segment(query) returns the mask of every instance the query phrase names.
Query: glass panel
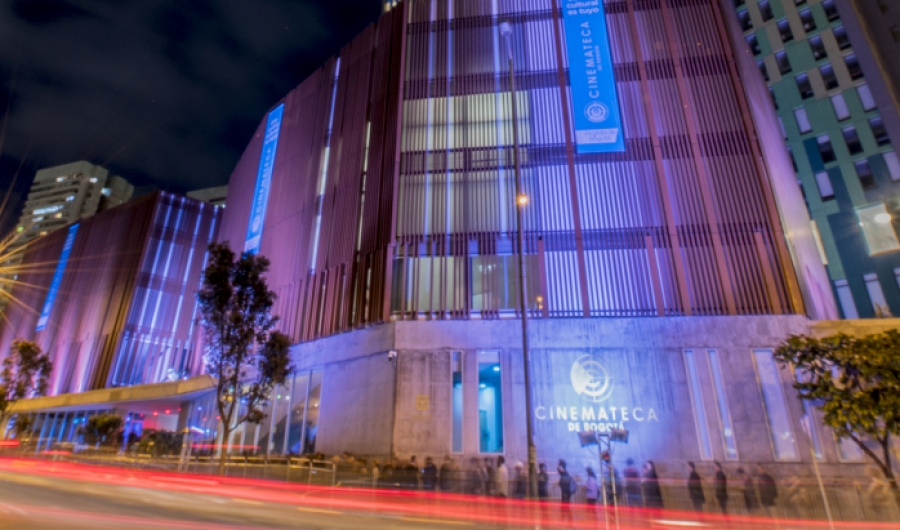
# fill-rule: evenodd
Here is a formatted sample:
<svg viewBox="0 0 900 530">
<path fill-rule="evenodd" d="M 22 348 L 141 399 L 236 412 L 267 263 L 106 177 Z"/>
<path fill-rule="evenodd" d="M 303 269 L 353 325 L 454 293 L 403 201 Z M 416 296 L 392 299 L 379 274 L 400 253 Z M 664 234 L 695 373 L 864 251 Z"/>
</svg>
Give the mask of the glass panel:
<svg viewBox="0 0 900 530">
<path fill-rule="evenodd" d="M 773 442 L 776 460 L 796 460 L 798 456 L 789 416 L 784 397 L 784 393 L 779 370 L 771 350 L 753 350 L 758 372 L 762 394 Z"/>
<path fill-rule="evenodd" d="M 822 242 L 821 235 L 816 221 L 811 219 L 811 227 L 813 236 L 823 265 L 828 265 L 827 255 L 825 251 L 824 246 Z"/>
<path fill-rule="evenodd" d="M 811 124 L 810 124 L 807 112 L 805 108 L 799 108 L 794 111 L 795 118 L 800 132 L 803 133 L 809 132 L 811 129 Z"/>
<path fill-rule="evenodd" d="M 851 320 L 860 318 L 859 317 L 853 296 L 846 279 L 841 279 L 834 282 L 839 301 L 845 318 Z"/>
<path fill-rule="evenodd" d="M 768 0 L 764 0 L 758 3 L 759 7 L 761 16 L 764 22 L 772 19 L 773 17 L 772 9 Z"/>
<path fill-rule="evenodd" d="M 846 119 L 850 117 L 850 112 L 843 94 L 837 94 L 831 97 L 832 105 L 837 119 L 842 120 Z"/>
<path fill-rule="evenodd" d="M 781 74 L 785 74 L 790 72 L 792 68 L 789 60 L 785 51 L 775 53 L 776 60 L 779 70 Z"/>
<path fill-rule="evenodd" d="M 752 30 L 752 21 L 748 11 L 745 9 L 738 12 L 738 15 L 741 26 L 744 31 Z"/>
<path fill-rule="evenodd" d="M 294 376 L 291 393 L 292 403 L 290 414 L 290 427 L 288 436 L 287 451 L 288 454 L 296 455 L 301 453 L 301 442 L 303 438 L 303 430 L 308 390 L 309 372 Z"/>
<path fill-rule="evenodd" d="M 812 52 L 815 60 L 821 60 L 827 56 L 827 52 L 822 40 L 820 36 L 814 36 L 809 39 L 808 42 Z"/>
<path fill-rule="evenodd" d="M 892 316 L 876 273 L 870 273 L 863 276 L 876 318 L 888 318 Z"/>
<path fill-rule="evenodd" d="M 833 21 L 838 19 L 839 17 L 837 10 L 834 4 L 833 0 L 825 0 L 822 4 L 826 15 L 829 21 Z"/>
<path fill-rule="evenodd" d="M 864 454 L 860 448 L 855 442 L 848 438 L 837 439 L 837 444 L 839 459 L 844 462 L 858 462 L 864 460 Z"/>
<path fill-rule="evenodd" d="M 869 88 L 867 84 L 859 85 L 856 89 L 864 110 L 869 111 L 876 109 L 876 105 L 873 97 Z"/>
<path fill-rule="evenodd" d="M 799 14 L 804 30 L 808 32 L 814 31 L 817 27 L 813 17 L 810 9 L 806 9 L 799 12 Z"/>
<path fill-rule="evenodd" d="M 737 450 L 732 421 L 727 401 L 727 397 L 721 372 L 721 368 L 716 350 L 709 350 L 708 352 L 711 372 L 713 380 L 717 403 L 725 446 L 726 458 L 730 460 L 737 459 Z"/>
<path fill-rule="evenodd" d="M 877 183 L 871 170 L 868 160 L 861 160 L 854 163 L 855 168 L 862 186 L 864 190 L 872 189 L 876 187 Z"/>
<path fill-rule="evenodd" d="M 824 454 L 822 450 L 821 442 L 819 436 L 814 414 L 814 408 L 810 405 L 809 401 L 803 400 L 804 411 L 806 416 L 806 423 L 808 427 L 810 440 L 811 441 L 816 459 L 820 460 L 824 459 Z M 799 370 L 798 372 L 798 378 L 799 376 Z"/>
<path fill-rule="evenodd" d="M 805 74 L 799 74 L 795 79 L 796 84 L 799 92 L 802 99 L 807 99 L 813 97 L 814 93 L 811 84 L 807 75 Z"/>
<path fill-rule="evenodd" d="M 483 453 L 502 453 L 504 448 L 503 441 L 503 422 L 502 407 L 501 370 L 499 352 L 478 352 L 478 372 L 479 388 L 478 392 L 479 426 L 479 451 Z"/>
<path fill-rule="evenodd" d="M 900 180 L 900 161 L 897 156 L 896 152 L 892 151 L 883 154 L 883 158 L 886 165 L 891 176 L 892 180 Z"/>
<path fill-rule="evenodd" d="M 853 155 L 861 153 L 863 149 L 857 130 L 853 125 L 842 129 L 842 134 L 848 148 L 849 152 Z"/>
<path fill-rule="evenodd" d="M 269 447 L 269 454 L 285 454 L 285 440 L 288 423 L 288 414 L 290 407 L 290 396 L 291 385 L 277 387 L 273 400 L 276 404 L 273 414 L 273 435 Z"/>
<path fill-rule="evenodd" d="M 697 429 L 702 459 L 709 460 L 713 458 L 711 444 L 707 421 L 703 404 L 703 400 L 696 365 L 694 353 L 692 350 L 685 350 L 685 358 L 690 386 L 691 398 L 694 410 Z"/>
<path fill-rule="evenodd" d="M 816 182 L 819 190 L 820 196 L 824 199 L 829 199 L 834 197 L 834 192 L 829 176 L 827 172 L 820 172 L 815 175 Z"/>
<path fill-rule="evenodd" d="M 306 415 L 303 448 L 303 454 L 311 454 L 315 453 L 316 443 L 318 432 L 318 425 L 322 384 L 322 369 L 312 371 L 308 399 L 308 409 Z"/>
<path fill-rule="evenodd" d="M 876 116 L 868 120 L 871 129 L 877 144 L 880 146 L 890 145 L 890 140 L 885 126 L 881 117 L 880 116 Z"/>
<path fill-rule="evenodd" d="M 835 37 L 837 43 L 840 49 L 846 49 L 850 47 L 850 42 L 848 37 L 846 31 L 843 26 L 838 26 L 833 29 L 833 33 Z"/>
<path fill-rule="evenodd" d="M 840 85 L 831 65 L 829 64 L 825 64 L 819 67 L 820 74 L 822 77 L 825 86 L 827 90 L 831 90 L 836 88 Z"/>
<path fill-rule="evenodd" d="M 463 450 L 463 413 L 462 352 L 451 352 L 452 385 L 452 451 L 460 454 Z"/>
<path fill-rule="evenodd" d="M 900 242 L 899 244 L 892 222 L 892 217 L 887 211 L 883 203 L 865 208 L 861 208 L 857 210 L 860 225 L 863 231 L 870 254 L 874 254 L 884 252 L 900 249 Z"/>
<path fill-rule="evenodd" d="M 850 54 L 846 56 L 845 55 L 844 60 L 851 78 L 851 79 L 855 80 L 859 79 L 863 77 L 863 73 L 855 54 Z"/>
<path fill-rule="evenodd" d="M 786 43 L 792 41 L 794 37 L 788 21 L 785 19 L 778 22 L 777 24 L 782 41 L 782 42 Z"/>
<path fill-rule="evenodd" d="M 752 53 L 756 55 L 761 53 L 761 51 L 758 40 L 755 34 L 753 34 L 746 37 L 747 43 L 750 48 Z"/>
<path fill-rule="evenodd" d="M 830 139 L 827 134 L 821 136 L 817 137 L 817 143 L 819 150 L 821 156 L 824 163 L 834 162 L 836 158 Z"/>
</svg>

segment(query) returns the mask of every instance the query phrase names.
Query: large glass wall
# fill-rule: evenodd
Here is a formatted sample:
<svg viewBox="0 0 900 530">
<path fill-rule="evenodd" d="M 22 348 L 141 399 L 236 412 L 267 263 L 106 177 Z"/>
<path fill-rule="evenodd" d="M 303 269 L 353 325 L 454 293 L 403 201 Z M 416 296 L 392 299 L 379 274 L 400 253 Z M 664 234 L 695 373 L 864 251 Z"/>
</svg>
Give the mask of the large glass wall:
<svg viewBox="0 0 900 530">
<path fill-rule="evenodd" d="M 792 428 L 790 415 L 786 405 L 784 392 L 780 376 L 780 371 L 771 350 L 758 349 L 753 351 L 755 361 L 766 414 L 772 439 L 775 456 L 776 460 L 798 460 L 798 452 Z"/>
<path fill-rule="evenodd" d="M 499 352 L 478 352 L 478 397 L 479 451 L 483 453 L 502 453 L 504 448 L 502 398 L 502 378 L 500 358 Z"/>
</svg>

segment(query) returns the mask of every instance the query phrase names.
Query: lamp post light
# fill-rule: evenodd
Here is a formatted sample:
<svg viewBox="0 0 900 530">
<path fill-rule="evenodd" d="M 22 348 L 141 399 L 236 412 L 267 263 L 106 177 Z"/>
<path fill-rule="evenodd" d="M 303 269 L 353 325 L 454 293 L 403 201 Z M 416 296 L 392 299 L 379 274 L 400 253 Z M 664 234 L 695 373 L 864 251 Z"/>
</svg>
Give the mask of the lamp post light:
<svg viewBox="0 0 900 530">
<path fill-rule="evenodd" d="M 528 198 L 523 191 L 521 175 L 521 163 L 519 153 L 519 142 L 517 96 L 515 81 L 514 58 L 511 38 L 512 34 L 512 28 L 509 22 L 501 22 L 500 27 L 501 35 L 505 38 L 508 52 L 510 91 L 514 145 L 513 154 L 515 173 L 517 236 L 519 280 L 519 307 L 522 324 L 522 338 L 526 410 L 526 433 L 528 445 L 528 454 L 529 498 L 537 498 L 537 463 L 536 448 L 534 438 L 532 393 L 530 371 L 531 373 L 528 339 L 528 321 L 526 297 L 526 278 L 524 264 L 524 242 L 523 211 L 528 203 Z"/>
</svg>

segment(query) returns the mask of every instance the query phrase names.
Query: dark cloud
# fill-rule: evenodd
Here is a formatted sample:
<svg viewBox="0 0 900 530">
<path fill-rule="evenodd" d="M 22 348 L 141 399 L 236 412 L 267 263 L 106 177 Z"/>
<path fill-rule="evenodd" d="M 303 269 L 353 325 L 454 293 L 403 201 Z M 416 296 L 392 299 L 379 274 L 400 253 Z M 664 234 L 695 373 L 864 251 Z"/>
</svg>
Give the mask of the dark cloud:
<svg viewBox="0 0 900 530">
<path fill-rule="evenodd" d="M 0 184 L 6 190 L 17 167 L 24 167 L 17 190 L 25 190 L 37 168 L 84 159 L 100 164 L 140 185 L 152 184 L 178 192 L 225 183 L 240 154 L 267 109 L 377 17 L 381 0 L 84 0 L 15 0 L 0 3 L 0 113 L 9 105 L 10 117 L 0 160 Z"/>
</svg>

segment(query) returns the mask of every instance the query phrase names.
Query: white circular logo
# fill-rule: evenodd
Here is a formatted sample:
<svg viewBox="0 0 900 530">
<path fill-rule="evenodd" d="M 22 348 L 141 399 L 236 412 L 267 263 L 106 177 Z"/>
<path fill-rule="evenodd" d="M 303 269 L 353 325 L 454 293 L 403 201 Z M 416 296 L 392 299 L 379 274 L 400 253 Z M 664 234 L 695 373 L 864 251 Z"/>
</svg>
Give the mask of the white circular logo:
<svg viewBox="0 0 900 530">
<path fill-rule="evenodd" d="M 603 401 L 609 397 L 612 391 L 612 380 L 604 366 L 590 356 L 586 355 L 576 360 L 573 364 L 571 369 L 570 376 L 574 390 L 581 396 L 595 402 L 599 402 Z"/>
<path fill-rule="evenodd" d="M 585 109 L 585 115 L 590 122 L 597 123 L 603 123 L 609 116 L 609 108 L 604 104 L 600 102 L 591 102 Z"/>
<path fill-rule="evenodd" d="M 262 221 L 261 216 L 258 215 L 253 218 L 251 229 L 254 233 L 255 232 L 259 231 Z"/>
</svg>

